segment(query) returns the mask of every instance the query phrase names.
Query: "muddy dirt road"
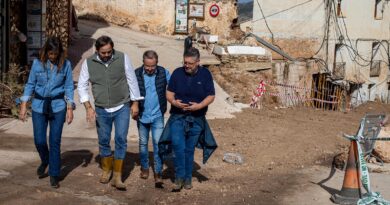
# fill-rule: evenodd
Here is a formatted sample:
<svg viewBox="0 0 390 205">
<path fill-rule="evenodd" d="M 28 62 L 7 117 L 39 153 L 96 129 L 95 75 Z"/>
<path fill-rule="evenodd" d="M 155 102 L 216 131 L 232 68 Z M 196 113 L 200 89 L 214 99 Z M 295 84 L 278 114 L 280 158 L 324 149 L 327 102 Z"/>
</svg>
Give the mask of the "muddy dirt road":
<svg viewBox="0 0 390 205">
<path fill-rule="evenodd" d="M 38 179 L 35 175 L 35 170 L 39 162 L 31 137 L 0 134 L 0 152 L 10 152 L 8 157 L 20 162 L 15 168 L 3 170 L 0 181 L 0 201 L 5 204 L 41 204 L 46 201 L 50 204 L 134 204 L 144 203 L 149 204 L 265 204 L 331 204 L 328 197 L 341 188 L 343 172 L 339 171 L 322 187 L 315 184 L 328 177 L 333 156 L 345 148 L 349 143 L 340 136 L 343 132 L 353 134 L 357 129 L 360 118 L 367 112 L 390 112 L 390 105 L 368 104 L 346 114 L 338 112 L 327 112 L 310 109 L 272 109 L 256 110 L 248 109 L 236 115 L 235 119 L 225 119 L 211 120 L 210 124 L 220 146 L 206 165 L 201 165 L 201 152 L 197 150 L 194 177 L 194 186 L 193 190 L 171 193 L 173 176 L 172 164 L 165 165 L 164 174 L 165 189 L 154 189 L 153 179 L 141 180 L 139 176 L 138 144 L 130 142 L 124 170 L 124 178 L 129 190 L 121 192 L 109 186 L 98 183 L 99 170 L 97 160 L 97 139 L 64 138 L 62 149 L 64 179 L 61 183 L 61 189 L 55 190 L 48 187 L 48 178 Z M 371 174 L 373 189 L 382 193 L 385 198 L 389 198 L 390 173 Z M 240 165 L 227 164 L 222 160 L 224 152 L 238 152 L 244 157 L 244 163 Z M 33 158 L 22 163 L 23 157 Z"/>
</svg>

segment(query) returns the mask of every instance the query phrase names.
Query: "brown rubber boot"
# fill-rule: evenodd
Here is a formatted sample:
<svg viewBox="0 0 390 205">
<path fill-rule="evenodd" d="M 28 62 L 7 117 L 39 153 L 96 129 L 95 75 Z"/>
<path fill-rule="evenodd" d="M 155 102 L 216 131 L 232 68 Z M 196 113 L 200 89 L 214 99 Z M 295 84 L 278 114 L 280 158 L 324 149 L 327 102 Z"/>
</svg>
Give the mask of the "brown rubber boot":
<svg viewBox="0 0 390 205">
<path fill-rule="evenodd" d="M 120 190 L 126 190 L 126 185 L 122 182 L 122 178 L 121 176 L 122 172 L 123 160 L 119 159 L 115 159 L 114 161 L 113 174 L 113 178 L 111 184 L 113 186 Z"/>
<path fill-rule="evenodd" d="M 107 184 L 109 182 L 112 171 L 113 165 L 113 157 L 111 156 L 109 157 L 105 157 L 101 158 L 101 166 L 103 171 L 100 179 L 100 183 Z"/>
<path fill-rule="evenodd" d="M 149 175 L 149 169 L 145 169 L 141 168 L 140 178 L 144 179 L 148 179 Z"/>
</svg>

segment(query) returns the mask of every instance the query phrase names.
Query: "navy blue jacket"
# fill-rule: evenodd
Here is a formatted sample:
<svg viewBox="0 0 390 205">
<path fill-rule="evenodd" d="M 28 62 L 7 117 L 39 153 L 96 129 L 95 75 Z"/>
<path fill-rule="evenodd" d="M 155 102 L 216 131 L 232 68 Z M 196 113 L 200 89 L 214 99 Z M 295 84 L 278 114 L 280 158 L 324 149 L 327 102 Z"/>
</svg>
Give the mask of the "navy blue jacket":
<svg viewBox="0 0 390 205">
<path fill-rule="evenodd" d="M 205 164 L 209 158 L 216 149 L 218 147 L 211 130 L 205 116 L 199 117 L 194 117 L 195 122 L 196 122 L 200 125 L 202 125 L 203 131 L 199 137 L 196 147 L 203 150 L 203 164 Z M 171 123 L 178 119 L 187 117 L 187 115 L 179 114 L 172 114 L 168 120 L 161 137 L 158 144 L 159 150 L 159 154 L 163 161 L 167 159 L 171 156 L 173 152 L 171 144 L 172 143 L 171 138 L 170 131 L 170 127 Z"/>
<path fill-rule="evenodd" d="M 157 66 L 156 71 L 156 76 L 155 83 L 156 91 L 158 96 L 161 114 L 163 116 L 167 109 L 167 105 L 166 92 L 167 82 L 166 77 L 165 68 L 161 67 L 162 66 Z M 144 67 L 142 66 L 135 70 L 135 72 L 137 79 L 141 96 L 145 96 L 146 94 L 145 84 L 143 74 L 144 76 Z M 142 101 L 139 101 L 139 112 L 140 118 L 141 118 L 144 111 L 144 100 L 140 100 Z"/>
</svg>

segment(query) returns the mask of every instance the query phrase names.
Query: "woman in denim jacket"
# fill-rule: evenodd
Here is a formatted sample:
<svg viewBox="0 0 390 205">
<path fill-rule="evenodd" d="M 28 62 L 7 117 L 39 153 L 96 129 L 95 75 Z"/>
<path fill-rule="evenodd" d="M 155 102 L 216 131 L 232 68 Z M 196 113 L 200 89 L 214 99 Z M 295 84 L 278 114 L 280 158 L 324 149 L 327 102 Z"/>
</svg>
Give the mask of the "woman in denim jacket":
<svg viewBox="0 0 390 205">
<path fill-rule="evenodd" d="M 48 174 L 50 177 L 50 185 L 54 188 L 58 188 L 61 164 L 60 149 L 62 131 L 65 120 L 69 124 L 72 122 L 74 105 L 73 95 L 74 91 L 72 75 L 72 69 L 70 61 L 66 59 L 66 54 L 62 46 L 60 39 L 56 37 L 49 37 L 39 54 L 39 59 L 34 59 L 28 80 L 25 86 L 23 96 L 19 99 L 22 101 L 19 116 L 19 120 L 26 121 L 26 104 L 32 97 L 32 117 L 34 137 L 34 143 L 41 159 L 41 163 L 37 170 L 37 175 L 41 178 L 46 177 L 45 170 L 49 166 Z M 49 137 L 49 148 L 47 144 L 47 129 L 48 125 L 50 126 Z"/>
</svg>

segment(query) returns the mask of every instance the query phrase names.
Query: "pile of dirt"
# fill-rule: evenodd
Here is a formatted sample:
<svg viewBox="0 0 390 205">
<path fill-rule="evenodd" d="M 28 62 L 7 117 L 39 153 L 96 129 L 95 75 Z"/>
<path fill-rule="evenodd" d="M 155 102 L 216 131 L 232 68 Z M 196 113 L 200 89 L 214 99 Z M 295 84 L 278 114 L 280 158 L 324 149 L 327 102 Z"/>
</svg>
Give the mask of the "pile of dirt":
<svg viewBox="0 0 390 205">
<path fill-rule="evenodd" d="M 211 120 L 210 124 L 219 144 L 219 148 L 209 163 L 220 168 L 212 174 L 214 179 L 218 182 L 223 182 L 224 186 L 237 187 L 232 191 L 237 195 L 230 200 L 237 201 L 236 197 L 245 198 L 245 202 L 255 202 L 261 200 L 267 204 L 277 204 L 277 198 L 284 194 L 295 182 L 296 178 L 293 174 L 293 170 L 305 169 L 317 165 L 333 166 L 335 156 L 348 150 L 349 141 L 341 137 L 343 133 L 354 135 L 358 129 L 361 118 L 368 112 L 390 112 L 390 106 L 378 103 L 369 103 L 347 113 L 332 111 L 315 110 L 311 108 L 285 109 L 266 108 L 262 109 L 247 109 L 236 115 L 236 119 L 226 120 Z M 225 152 L 232 152 L 241 154 L 244 158 L 244 164 L 240 166 L 227 164 L 221 161 Z"/>
<path fill-rule="evenodd" d="M 243 71 L 233 67 L 223 66 L 210 66 L 209 68 L 213 75 L 214 80 L 231 96 L 234 102 L 238 102 L 242 103 L 249 104 L 256 88 L 261 80 L 271 80 L 272 72 L 271 74 L 269 70 L 252 72 L 247 71 Z M 277 98 L 272 96 L 265 96 L 262 100 L 265 104 L 269 105 L 273 105 L 277 102 Z M 271 86 L 267 85 L 266 86 L 267 91 L 271 91 L 275 89 Z"/>
</svg>

